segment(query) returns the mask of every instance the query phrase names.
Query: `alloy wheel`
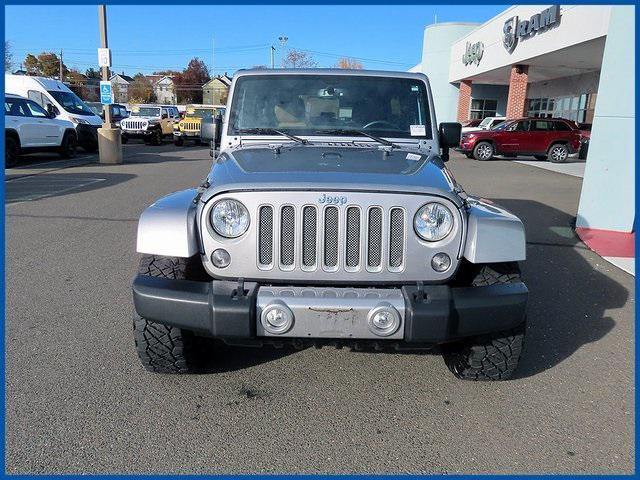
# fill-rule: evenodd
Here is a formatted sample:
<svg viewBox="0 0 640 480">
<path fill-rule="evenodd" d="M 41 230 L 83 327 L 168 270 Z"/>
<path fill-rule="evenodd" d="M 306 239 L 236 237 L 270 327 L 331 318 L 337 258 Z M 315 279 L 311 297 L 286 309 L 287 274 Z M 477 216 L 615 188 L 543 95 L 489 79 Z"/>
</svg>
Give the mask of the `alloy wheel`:
<svg viewBox="0 0 640 480">
<path fill-rule="evenodd" d="M 568 155 L 568 151 L 567 153 L 566 147 L 558 145 L 552 148 L 549 156 L 551 157 L 552 161 L 557 162 L 564 162 Z"/>
<path fill-rule="evenodd" d="M 490 159 L 493 153 L 493 150 L 491 146 L 487 144 L 480 144 L 477 149 L 477 154 L 480 160 L 486 160 Z"/>
</svg>

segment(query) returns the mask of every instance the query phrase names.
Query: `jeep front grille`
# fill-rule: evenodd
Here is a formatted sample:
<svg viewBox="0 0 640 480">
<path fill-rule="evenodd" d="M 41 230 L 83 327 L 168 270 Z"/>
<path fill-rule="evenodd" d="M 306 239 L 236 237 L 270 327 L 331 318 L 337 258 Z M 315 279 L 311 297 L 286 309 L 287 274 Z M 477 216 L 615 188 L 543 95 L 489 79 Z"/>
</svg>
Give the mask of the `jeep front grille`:
<svg viewBox="0 0 640 480">
<path fill-rule="evenodd" d="M 340 207 L 334 206 L 321 207 L 305 205 L 301 208 L 291 205 L 283 205 L 278 207 L 261 205 L 258 209 L 257 247 L 258 265 L 261 269 L 275 266 L 284 271 L 299 269 L 309 271 L 318 268 L 328 272 L 342 270 L 349 272 L 364 270 L 375 272 L 384 269 L 391 272 L 403 271 L 405 259 L 405 211 L 399 208 L 384 209 L 376 206 L 368 208 L 357 206 Z M 382 233 L 385 224 L 386 234 Z M 280 219 L 274 223 L 274 217 Z"/>
<path fill-rule="evenodd" d="M 200 129 L 200 122 L 182 122 L 180 125 L 183 131 L 199 131 Z"/>
<path fill-rule="evenodd" d="M 125 129 L 134 130 L 142 130 L 146 129 L 147 126 L 147 122 L 138 120 L 125 120 L 121 121 L 121 128 Z"/>
<path fill-rule="evenodd" d="M 464 218 L 454 203 L 447 198 L 425 194 L 378 191 L 327 191 L 308 190 L 301 188 L 288 190 L 231 190 L 214 196 L 206 200 L 200 213 L 200 223 L 208 234 L 203 232 L 204 266 L 211 275 L 217 278 L 287 284 L 330 283 L 343 282 L 354 285 L 360 282 L 396 283 L 442 281 L 451 277 L 456 271 L 462 251 L 465 228 Z M 438 242 L 425 242 L 412 229 L 414 214 L 429 201 L 442 201 L 454 214 L 454 225 L 450 236 Z M 210 222 L 210 212 L 216 202 L 224 198 L 232 198 L 242 202 L 249 212 L 250 220 L 248 230 L 238 238 L 226 239 L 216 234 Z M 442 273 L 431 269 L 431 261 L 435 253 L 445 252 L 453 260 L 450 269 Z M 212 253 L 220 248 L 227 250 L 231 258 L 230 264 L 223 268 L 216 267 L 210 260 Z"/>
</svg>

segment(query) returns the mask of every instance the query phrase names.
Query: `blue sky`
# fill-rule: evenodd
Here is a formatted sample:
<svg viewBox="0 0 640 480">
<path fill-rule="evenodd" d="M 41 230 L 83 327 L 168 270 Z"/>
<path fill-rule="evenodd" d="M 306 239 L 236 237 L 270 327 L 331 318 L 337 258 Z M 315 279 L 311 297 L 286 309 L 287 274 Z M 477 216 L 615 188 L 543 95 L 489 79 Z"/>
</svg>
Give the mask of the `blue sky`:
<svg viewBox="0 0 640 480">
<path fill-rule="evenodd" d="M 332 66 L 342 56 L 361 58 L 366 69 L 406 70 L 420 61 L 424 26 L 433 23 L 436 14 L 438 22 L 457 21 L 483 22 L 504 10 L 505 6 L 468 5 L 452 6 L 425 5 L 421 6 L 320 6 L 198 6 L 194 5 L 130 6 L 109 5 L 108 10 L 109 43 L 112 50 L 114 71 L 130 74 L 166 69 L 182 69 L 193 56 L 201 57 L 210 68 L 213 62 L 217 74 L 269 63 L 269 45 L 279 46 L 277 38 L 283 34 L 289 37 L 287 48 L 308 50 L 320 66 Z M 83 71 L 97 63 L 98 31 L 97 6 L 5 6 L 5 37 L 11 44 L 15 63 L 19 63 L 27 53 L 62 50 L 65 64 Z M 280 58 L 280 50 L 276 50 L 276 66 Z"/>
</svg>

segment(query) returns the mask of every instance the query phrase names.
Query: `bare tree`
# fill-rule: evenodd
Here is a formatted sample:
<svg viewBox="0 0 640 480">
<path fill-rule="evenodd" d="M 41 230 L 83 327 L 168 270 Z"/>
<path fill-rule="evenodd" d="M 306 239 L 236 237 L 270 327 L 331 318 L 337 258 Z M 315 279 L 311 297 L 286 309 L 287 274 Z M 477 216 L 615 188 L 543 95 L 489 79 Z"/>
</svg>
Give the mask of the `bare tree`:
<svg viewBox="0 0 640 480">
<path fill-rule="evenodd" d="M 307 53 L 302 51 L 294 50 L 290 50 L 285 59 L 285 67 L 290 68 L 313 68 L 317 67 L 317 62 Z"/>
<path fill-rule="evenodd" d="M 345 69 L 363 69 L 363 64 L 356 60 L 351 58 L 344 57 L 339 60 L 335 66 L 336 68 Z"/>
<path fill-rule="evenodd" d="M 5 72 L 9 72 L 12 70 L 13 66 L 13 55 L 11 51 L 11 46 L 10 42 L 5 40 Z"/>
<path fill-rule="evenodd" d="M 137 74 L 134 78 L 134 81 L 128 86 L 129 102 L 134 103 L 150 103 L 155 101 L 155 96 L 152 83 L 141 74 Z"/>
</svg>

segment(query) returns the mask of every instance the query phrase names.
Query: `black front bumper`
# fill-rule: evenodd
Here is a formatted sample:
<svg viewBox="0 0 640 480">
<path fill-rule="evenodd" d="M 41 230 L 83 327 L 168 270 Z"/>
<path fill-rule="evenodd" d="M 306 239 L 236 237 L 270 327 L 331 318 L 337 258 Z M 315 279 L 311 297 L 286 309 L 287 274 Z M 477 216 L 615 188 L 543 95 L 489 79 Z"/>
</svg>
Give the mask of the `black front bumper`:
<svg viewBox="0 0 640 480">
<path fill-rule="evenodd" d="M 405 328 L 403 344 L 438 344 L 469 336 L 504 330 L 520 325 L 524 321 L 528 290 L 523 282 L 481 287 L 452 287 L 445 285 L 403 286 L 402 291 L 405 301 Z M 256 300 L 259 284 L 251 282 L 244 283 L 242 290 L 238 283 L 223 281 L 201 282 L 165 279 L 138 275 L 133 282 L 133 294 L 135 309 L 140 316 L 153 321 L 182 328 L 225 340 L 250 340 L 263 339 L 256 337 Z"/>
</svg>

